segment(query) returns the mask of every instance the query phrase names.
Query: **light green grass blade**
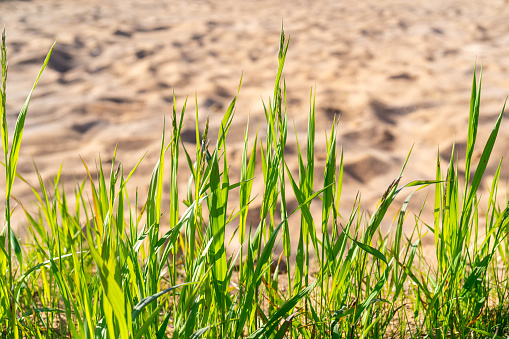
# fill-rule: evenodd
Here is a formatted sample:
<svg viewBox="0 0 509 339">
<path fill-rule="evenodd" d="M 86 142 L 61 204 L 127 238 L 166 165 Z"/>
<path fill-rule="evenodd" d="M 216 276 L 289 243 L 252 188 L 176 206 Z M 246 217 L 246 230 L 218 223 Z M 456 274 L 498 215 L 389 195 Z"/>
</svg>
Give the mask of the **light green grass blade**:
<svg viewBox="0 0 509 339">
<path fill-rule="evenodd" d="M 234 110 L 237 98 L 237 95 L 232 101 L 227 110 L 223 118 L 221 123 L 217 149 L 219 150 L 223 149 L 226 140 L 226 136 L 230 127 L 233 118 Z"/>
<path fill-rule="evenodd" d="M 219 171 L 219 163 L 217 151 L 213 155 L 211 168 L 210 185 L 211 193 L 209 197 L 210 212 L 209 225 L 211 234 L 210 235 L 213 240 L 211 256 L 216 279 L 224 281 L 226 274 L 226 260 L 224 244 L 224 233 L 227 216 L 226 212 L 227 196 L 227 186 L 225 190 L 223 185 L 228 185 L 228 180 L 227 167 L 223 169 L 224 173 L 223 178 L 223 182 L 221 182 L 221 177 Z"/>
<path fill-rule="evenodd" d="M 482 67 L 481 69 L 479 81 L 479 86 L 477 90 L 476 83 L 476 65 L 474 69 L 471 98 L 470 103 L 469 121 L 467 141 L 466 161 L 465 170 L 465 181 L 467 185 L 470 179 L 471 161 L 476 140 L 478 125 L 480 102 L 481 87 L 482 71 Z"/>
<path fill-rule="evenodd" d="M 280 230 L 283 225 L 282 221 L 274 230 L 268 239 L 257 262 L 255 271 L 252 275 L 248 275 L 248 289 L 244 301 L 244 305 L 241 310 L 237 324 L 234 338 L 238 338 L 243 330 L 246 321 L 249 314 L 252 310 L 250 305 L 253 301 L 256 288 L 261 280 L 263 271 L 262 270 L 270 259 L 275 241 Z M 258 241 L 256 238 L 260 236 L 259 234 L 260 228 L 258 228 L 255 238 L 251 243 L 250 248 L 255 248 Z M 252 250 L 248 250 L 248 261 L 250 258 L 249 253 L 252 253 Z"/>
<path fill-rule="evenodd" d="M 129 331 L 126 311 L 125 306 L 125 298 L 121 287 L 116 280 L 112 269 L 114 269 L 115 262 L 113 260 L 105 261 L 95 248 L 94 243 L 89 234 L 88 233 L 87 240 L 90 246 L 90 251 L 96 263 L 98 272 L 104 291 L 106 297 L 118 323 L 120 338 L 123 339 L 127 339 Z M 112 326 L 111 319 L 108 326 Z"/>
<path fill-rule="evenodd" d="M 360 338 L 360 339 L 364 339 L 365 338 L 369 335 L 369 331 L 379 322 L 384 315 L 382 312 L 380 315 L 373 320 L 369 322 L 369 324 L 365 329 L 363 332 L 361 337 Z"/>
<path fill-rule="evenodd" d="M 157 301 L 157 299 L 165 294 L 169 293 L 169 292 L 186 285 L 194 284 L 196 283 L 194 283 L 188 282 L 173 286 L 155 294 L 147 297 L 143 299 L 133 308 L 132 315 L 132 321 L 134 321 L 138 318 L 145 307 L 152 303 Z"/>
<path fill-rule="evenodd" d="M 301 207 L 301 210 L 304 217 L 308 226 L 307 230 L 308 230 L 311 240 L 315 248 L 316 254 L 319 254 L 318 244 L 318 240 L 316 234 L 313 219 L 308 205 L 304 205 L 304 201 L 310 201 L 297 185 L 286 163 L 285 165 L 288 177 L 298 203 Z"/>
<path fill-rule="evenodd" d="M 0 47 L 0 52 L 1 74 L 2 76 L 0 88 L 0 102 L 1 132 L 3 151 L 7 166 L 7 156 L 9 151 L 8 144 L 7 114 L 6 109 L 6 85 L 8 65 L 7 66 L 6 45 L 6 40 L 5 27 L 2 32 L 2 39 Z"/>
<path fill-rule="evenodd" d="M 487 141 L 479 161 L 479 164 L 473 177 L 471 186 L 469 191 L 468 196 L 465 202 L 464 207 L 470 207 L 473 200 L 473 198 L 476 193 L 487 166 L 494 145 L 496 140 L 507 101 L 507 98 L 498 117 L 495 125 Z M 467 217 L 471 216 L 468 212 Z"/>
<path fill-rule="evenodd" d="M 12 144 L 9 157 L 9 162 L 10 176 L 8 180 L 8 191 L 7 196 L 9 196 L 12 188 L 12 186 L 15 176 L 17 164 L 21 143 L 26 116 L 31 97 L 40 78 L 48 62 L 51 55 L 56 42 L 55 42 L 50 49 L 46 57 L 42 67 L 28 96 L 19 114 L 16 122 Z"/>
<path fill-rule="evenodd" d="M 380 293 L 382 289 L 387 281 L 394 262 L 392 259 L 384 271 L 383 275 L 378 281 L 369 295 L 356 311 L 354 319 L 354 324 L 358 321 L 363 312 L 373 303 L 377 300 L 386 301 L 382 299 L 375 299 Z"/>
<path fill-rule="evenodd" d="M 210 330 L 210 325 L 209 325 L 194 332 L 189 338 L 190 339 L 197 339 L 202 338 L 205 333 Z"/>
<path fill-rule="evenodd" d="M 19 277 L 18 281 L 21 282 L 25 281 L 26 278 L 30 276 L 31 273 L 37 270 L 42 267 L 51 265 L 51 261 L 56 261 L 69 257 L 73 255 L 71 252 L 70 254 L 66 254 L 59 257 L 52 258 L 52 260 L 47 260 L 32 267 L 26 271 Z M 82 252 L 77 253 L 80 254 L 84 252 Z"/>
<path fill-rule="evenodd" d="M 245 232 L 248 209 L 247 207 L 250 201 L 251 192 L 252 190 L 253 180 L 248 180 L 254 177 L 256 161 L 256 155 L 258 135 L 258 130 L 250 153 L 249 160 L 247 160 L 248 136 L 248 128 L 246 128 L 241 169 L 241 182 L 242 182 L 239 193 L 240 207 L 241 213 L 239 217 L 239 242 L 244 244 L 245 236 Z"/>
</svg>

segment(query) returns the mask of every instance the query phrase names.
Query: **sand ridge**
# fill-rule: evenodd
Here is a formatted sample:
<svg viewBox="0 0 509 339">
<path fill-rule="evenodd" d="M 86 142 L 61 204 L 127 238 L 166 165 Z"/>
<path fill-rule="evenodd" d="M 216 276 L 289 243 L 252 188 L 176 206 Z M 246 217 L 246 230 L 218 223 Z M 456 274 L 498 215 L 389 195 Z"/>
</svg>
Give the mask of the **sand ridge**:
<svg viewBox="0 0 509 339">
<path fill-rule="evenodd" d="M 63 162 L 63 179 L 71 188 L 75 179 L 82 180 L 86 174 L 80 156 L 92 167 L 99 155 L 105 163 L 109 161 L 116 145 L 127 172 L 146 151 L 146 157 L 131 184 L 144 192 L 158 155 L 164 114 L 170 113 L 174 89 L 179 110 L 189 95 L 184 136 L 185 144 L 194 148 L 194 94 L 198 97 L 199 120 L 202 126 L 210 115 L 211 131 L 217 131 L 222 115 L 236 94 L 241 75 L 243 82 L 227 146 L 231 174 L 239 172 L 245 126 L 249 117 L 251 141 L 259 124 L 265 130 L 262 98 L 266 103 L 272 94 L 277 62 L 277 52 L 282 18 L 290 43 L 284 74 L 286 80 L 291 134 L 294 123 L 301 145 L 305 144 L 310 89 L 316 87 L 317 127 L 316 184 L 322 180 L 325 160 L 325 131 L 330 131 L 334 117 L 340 115 L 338 139 L 344 148 L 345 170 L 342 205 L 349 212 L 357 192 L 362 192 L 362 207 L 371 213 L 387 187 L 397 176 L 410 148 L 415 145 L 402 182 L 418 179 L 433 179 L 438 147 L 443 161 L 448 161 L 454 140 L 464 159 L 471 79 L 475 60 L 485 63 L 479 139 L 486 140 L 509 91 L 509 7 L 502 1 L 476 2 L 431 0 L 410 2 L 393 0 L 352 2 L 327 0 L 307 1 L 174 1 L 164 0 L 132 1 L 87 1 L 85 5 L 75 0 L 0 1 L 0 23 L 6 27 L 9 64 L 7 95 L 8 123 L 11 128 L 50 46 L 59 37 L 52 58 L 35 92 L 29 109 L 18 169 L 31 183 L 37 184 L 32 159 L 44 178 L 50 180 Z M 502 127 L 487 178 L 493 175 L 498 161 L 509 147 L 508 121 Z M 293 172 L 297 172 L 296 143 L 290 134 L 287 159 Z M 13 193 L 23 201 L 34 199 L 28 187 L 19 184 Z M 509 170 L 503 169 L 502 178 L 506 181 Z"/>
</svg>

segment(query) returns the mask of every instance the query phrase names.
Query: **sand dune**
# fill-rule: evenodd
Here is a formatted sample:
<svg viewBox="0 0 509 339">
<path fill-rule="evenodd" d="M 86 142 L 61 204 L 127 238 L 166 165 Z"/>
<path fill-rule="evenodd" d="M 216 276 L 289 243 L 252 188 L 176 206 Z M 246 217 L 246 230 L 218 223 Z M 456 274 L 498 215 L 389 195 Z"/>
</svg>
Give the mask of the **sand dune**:
<svg viewBox="0 0 509 339">
<path fill-rule="evenodd" d="M 251 137 L 259 126 L 265 130 L 262 99 L 267 102 L 273 90 L 282 17 L 290 43 L 284 74 L 288 93 L 288 114 L 302 144 L 306 137 L 310 90 L 316 86 L 317 127 L 317 183 L 322 180 L 325 157 L 325 131 L 330 131 L 334 117 L 340 115 L 338 139 L 344 148 L 345 170 L 342 206 L 348 212 L 358 191 L 362 196 L 362 207 L 371 213 L 387 187 L 398 175 L 410 148 L 414 147 L 403 181 L 434 178 L 438 145 L 442 161 L 448 161 L 454 140 L 464 159 L 471 80 L 475 61 L 484 64 L 483 98 L 481 109 L 479 139 L 485 141 L 509 91 L 509 7 L 502 1 L 473 2 L 467 1 L 364 1 L 358 2 L 326 0 L 306 1 L 165 1 L 87 1 L 85 5 L 72 0 L 0 1 L 0 23 L 6 27 L 9 64 L 8 93 L 8 122 L 11 128 L 51 44 L 59 37 L 53 55 L 32 99 L 20 155 L 19 172 L 33 184 L 37 183 L 32 161 L 36 163 L 43 177 L 49 181 L 63 163 L 63 179 L 70 189 L 75 179 L 82 180 L 86 174 L 80 155 L 92 168 L 100 153 L 103 162 L 109 162 L 115 146 L 127 172 L 144 153 L 148 153 L 132 183 L 144 192 L 158 155 L 164 114 L 170 113 L 174 89 L 179 110 L 189 95 L 184 136 L 185 145 L 194 146 L 194 94 L 198 99 L 199 119 L 202 126 L 210 115 L 212 131 L 217 130 L 222 115 L 236 94 L 241 76 L 243 80 L 236 112 L 228 143 L 228 154 L 233 174 L 239 171 L 244 129 L 249 118 Z M 492 176 L 498 161 L 509 147 L 509 124 L 504 121 L 488 172 Z M 297 170 L 296 142 L 289 136 L 288 157 L 291 170 Z M 33 201 L 29 187 L 19 184 L 14 194 L 23 201 Z M 417 209 L 425 195 L 424 191 L 412 206 Z M 505 166 L 502 174 L 505 181 L 509 173 Z"/>
</svg>

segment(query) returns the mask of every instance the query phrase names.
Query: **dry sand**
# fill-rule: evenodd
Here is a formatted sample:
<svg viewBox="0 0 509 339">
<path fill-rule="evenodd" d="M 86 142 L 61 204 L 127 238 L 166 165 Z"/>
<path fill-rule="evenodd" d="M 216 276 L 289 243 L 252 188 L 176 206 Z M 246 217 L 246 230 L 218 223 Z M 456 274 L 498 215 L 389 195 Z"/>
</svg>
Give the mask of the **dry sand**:
<svg viewBox="0 0 509 339">
<path fill-rule="evenodd" d="M 291 122 L 287 158 L 292 170 L 297 171 L 296 146 L 292 133 L 294 124 L 301 143 L 305 144 L 310 89 L 316 86 L 317 132 L 316 187 L 322 179 L 325 156 L 325 131 L 330 131 L 334 115 L 340 114 L 338 139 L 344 148 L 345 170 L 342 204 L 344 212 L 350 209 L 358 191 L 362 197 L 362 208 L 371 213 L 387 187 L 397 176 L 410 148 L 415 145 L 402 182 L 418 179 L 433 179 L 438 145 L 442 161 L 448 161 L 454 140 L 463 160 L 465 150 L 471 80 L 475 61 L 485 64 L 479 138 L 485 141 L 509 92 L 509 6 L 501 1 L 336 1 L 330 0 L 302 1 L 176 1 L 158 0 L 136 1 L 75 1 L 40 0 L 36 1 L 0 1 L 0 23 L 6 27 L 9 65 L 8 92 L 8 122 L 11 128 L 51 44 L 58 38 L 53 56 L 37 87 L 29 109 L 18 169 L 33 185 L 37 183 L 32 161 L 36 163 L 43 177 L 49 181 L 63 163 L 63 179 L 70 190 L 75 179 L 83 180 L 85 172 L 80 156 L 92 167 L 100 154 L 105 163 L 110 160 L 115 146 L 127 172 L 146 151 L 147 155 L 130 185 L 144 193 L 159 151 L 163 117 L 171 111 L 173 89 L 179 110 L 189 95 L 184 142 L 190 148 L 194 147 L 194 94 L 198 97 L 199 120 L 202 125 L 210 115 L 212 131 L 217 130 L 222 115 L 235 95 L 243 73 L 243 83 L 227 146 L 231 173 L 238 176 L 245 127 L 249 118 L 251 137 L 258 126 L 265 131 L 262 99 L 267 102 L 273 90 L 282 17 L 290 43 L 284 74 L 288 93 L 288 113 Z M 508 121 L 504 121 L 484 186 L 490 182 L 498 161 L 509 147 Z M 27 204 L 34 199 L 29 187 L 16 184 L 15 195 Z M 502 176 L 505 184 L 509 172 L 505 166 Z M 426 192 L 416 197 L 415 210 Z M 396 204 L 388 217 L 388 225 L 397 209 Z"/>
</svg>

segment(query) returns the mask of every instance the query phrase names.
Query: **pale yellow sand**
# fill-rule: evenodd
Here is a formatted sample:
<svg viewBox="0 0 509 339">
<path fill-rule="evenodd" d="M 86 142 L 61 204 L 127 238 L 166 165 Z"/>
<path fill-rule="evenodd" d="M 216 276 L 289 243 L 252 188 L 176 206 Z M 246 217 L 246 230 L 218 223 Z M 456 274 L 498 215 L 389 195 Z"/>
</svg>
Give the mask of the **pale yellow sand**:
<svg viewBox="0 0 509 339">
<path fill-rule="evenodd" d="M 475 60 L 485 63 L 479 137 L 484 142 L 489 134 L 509 89 L 509 7 L 502 1 L 473 2 L 469 1 L 359 1 L 171 1 L 159 0 L 137 1 L 38 1 L 0 1 L 0 24 L 6 26 L 9 61 L 8 104 L 8 121 L 12 130 L 18 112 L 54 39 L 59 38 L 50 66 L 45 72 L 36 90 L 29 110 L 20 157 L 19 172 L 35 185 L 34 160 L 45 179 L 50 179 L 63 163 L 63 179 L 70 190 L 75 178 L 82 180 L 86 174 L 80 156 L 93 168 L 99 153 L 106 164 L 110 159 L 114 148 L 118 143 L 118 158 L 124 161 L 127 173 L 144 153 L 149 151 L 130 186 L 138 185 L 143 196 L 159 152 L 163 115 L 170 113 L 173 88 L 179 110 L 186 96 L 190 96 L 184 142 L 193 148 L 194 96 L 196 92 L 202 126 L 209 114 L 213 137 L 223 113 L 236 93 L 241 74 L 243 83 L 227 147 L 232 176 L 238 177 L 243 136 L 248 117 L 252 138 L 258 125 L 265 131 L 262 98 L 266 103 L 272 94 L 277 62 L 277 54 L 282 17 L 287 35 L 291 37 L 285 72 L 288 96 L 288 114 L 291 120 L 287 159 L 294 174 L 297 168 L 293 123 L 301 143 L 305 144 L 310 89 L 316 85 L 317 133 L 316 188 L 322 179 L 325 159 L 325 131 L 330 131 L 334 115 L 340 114 L 338 139 L 344 147 L 345 171 L 342 206 L 348 212 L 359 190 L 362 196 L 362 207 L 371 213 L 388 185 L 396 178 L 410 148 L 415 145 L 402 182 L 418 179 L 434 179 L 438 144 L 443 162 L 448 161 L 454 139 L 463 160 L 465 150 L 471 80 Z M 497 162 L 509 148 L 509 124 L 505 120 L 493 155 L 494 161 L 488 169 L 488 178 L 493 175 Z M 15 195 L 27 203 L 33 199 L 29 187 L 16 184 Z M 503 171 L 504 182 L 509 172 L 506 166 Z M 387 223 L 398 209 L 395 204 Z M 424 199 L 425 193 L 416 196 L 416 201 Z M 261 184 L 255 183 L 255 190 L 261 190 Z"/>
</svg>

